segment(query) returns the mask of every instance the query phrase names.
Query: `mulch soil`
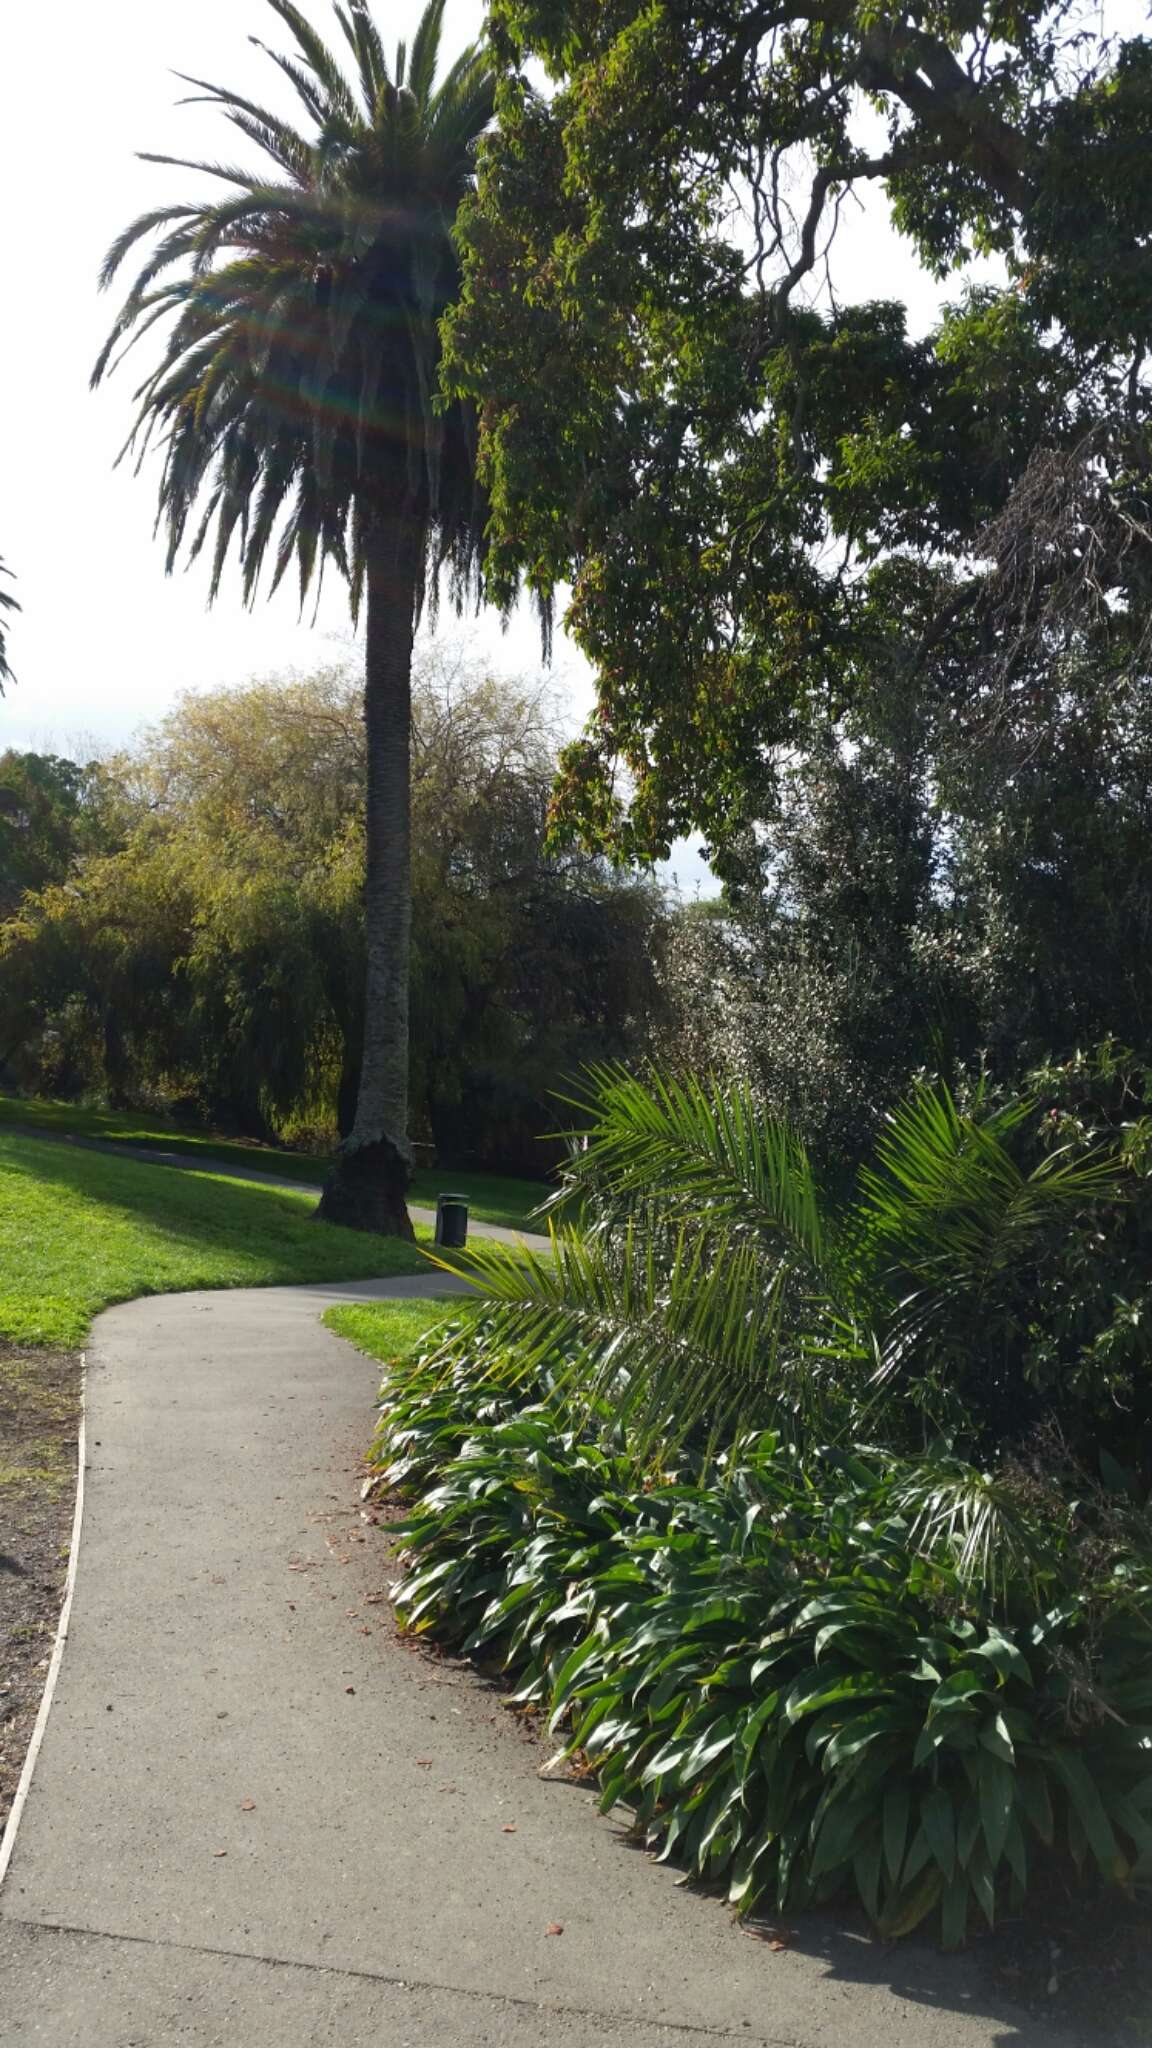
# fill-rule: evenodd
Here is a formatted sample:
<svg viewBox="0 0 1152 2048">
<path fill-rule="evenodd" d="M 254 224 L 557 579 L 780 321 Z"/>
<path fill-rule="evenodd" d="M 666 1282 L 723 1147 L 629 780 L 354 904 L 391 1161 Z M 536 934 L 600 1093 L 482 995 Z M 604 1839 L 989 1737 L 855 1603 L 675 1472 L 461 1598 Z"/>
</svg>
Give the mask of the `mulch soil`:
<svg viewBox="0 0 1152 2048">
<path fill-rule="evenodd" d="M 0 1341 L 0 1833 L 8 1817 L 40 1703 L 64 1593 L 75 1499 L 81 1362 L 78 1354 L 44 1349 L 23 1349 Z"/>
</svg>

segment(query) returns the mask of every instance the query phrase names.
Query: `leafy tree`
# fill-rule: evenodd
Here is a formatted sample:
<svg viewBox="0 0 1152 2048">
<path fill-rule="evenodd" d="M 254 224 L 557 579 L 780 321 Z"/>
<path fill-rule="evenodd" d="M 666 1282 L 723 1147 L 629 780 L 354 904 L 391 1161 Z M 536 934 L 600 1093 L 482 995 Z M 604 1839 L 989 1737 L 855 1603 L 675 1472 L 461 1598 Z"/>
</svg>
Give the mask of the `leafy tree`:
<svg viewBox="0 0 1152 2048">
<path fill-rule="evenodd" d="M 10 749 L 0 753 L 0 918 L 13 914 L 24 892 L 64 878 L 78 853 L 103 843 L 112 823 L 106 816 L 102 773 L 98 765 L 82 766 L 66 758 Z"/>
<path fill-rule="evenodd" d="M 0 1045 L 27 1086 L 167 1102 L 219 1126 L 326 1146 L 354 1114 L 364 1016 L 364 732 L 356 680 L 336 669 L 305 680 L 188 696 L 136 752 L 103 769 L 119 786 L 115 836 L 70 855 L 0 928 Z M 538 690 L 498 681 L 442 654 L 417 671 L 413 702 L 413 877 L 416 917 L 411 1016 L 411 1092 L 415 1131 L 445 1161 L 541 1173 L 562 1148 L 539 1144 L 557 1120 L 551 1089 L 589 1059 L 638 1056 L 656 1010 L 655 965 L 663 919 L 660 892 L 586 855 L 545 851 L 546 813 L 555 764 L 555 735 Z"/>
<path fill-rule="evenodd" d="M 494 0 L 500 126 L 485 144 L 477 193 L 462 215 L 466 290 L 447 323 L 449 376 L 482 407 L 481 471 L 493 504 L 489 583 L 502 596 L 525 574 L 546 606 L 571 581 L 568 624 L 599 672 L 597 715 L 564 764 L 557 822 L 596 842 L 653 852 L 695 822 L 719 852 L 773 804 L 777 766 L 803 740 L 810 718 L 832 727 L 873 673 L 876 641 L 922 614 L 904 644 L 904 682 L 915 692 L 926 655 L 957 636 L 990 693 L 1077 619 L 1077 595 L 1095 594 L 1098 627 L 1132 648 L 1146 629 L 1152 550 L 1146 351 L 1152 330 L 1152 196 L 1137 167 L 1152 98 L 1152 44 L 1076 27 L 1064 7 L 899 9 L 882 18 L 865 5 L 587 6 L 580 0 Z M 801 304 L 819 285 L 829 234 L 865 185 L 884 190 L 891 219 L 937 276 L 988 250 L 1004 259 L 1009 283 L 967 292 L 929 336 L 911 338 L 900 305 Z"/>
<path fill-rule="evenodd" d="M 391 75 L 367 0 L 334 8 L 354 63 L 351 78 L 291 0 L 268 0 L 295 39 L 295 57 L 269 53 L 305 108 L 306 134 L 252 101 L 202 80 L 190 81 L 273 166 L 253 173 L 216 163 L 190 166 L 225 182 L 223 199 L 153 209 L 132 223 L 111 247 L 102 277 L 109 284 L 135 245 L 156 237 L 95 368 L 94 382 L 115 362 L 120 344 L 171 318 L 160 362 L 141 384 L 131 446 L 164 445 L 158 508 L 168 534 L 168 566 L 212 544 L 212 596 L 235 539 L 251 600 L 271 549 L 273 589 L 295 559 L 303 598 L 318 567 L 335 566 L 367 613 L 364 706 L 367 735 L 367 969 L 362 1060 L 355 1120 L 328 1179 L 320 1212 L 338 1222 L 410 1235 L 403 1195 L 408 1175 L 408 971 L 411 917 L 409 744 L 412 638 L 426 588 L 447 564 L 461 594 L 474 574 L 482 541 L 468 405 L 436 408 L 440 316 L 458 288 L 453 219 L 471 180 L 474 144 L 493 114 L 493 79 L 484 53 L 469 48 L 435 86 L 444 0 L 430 0 L 409 51 L 399 46 Z"/>
</svg>

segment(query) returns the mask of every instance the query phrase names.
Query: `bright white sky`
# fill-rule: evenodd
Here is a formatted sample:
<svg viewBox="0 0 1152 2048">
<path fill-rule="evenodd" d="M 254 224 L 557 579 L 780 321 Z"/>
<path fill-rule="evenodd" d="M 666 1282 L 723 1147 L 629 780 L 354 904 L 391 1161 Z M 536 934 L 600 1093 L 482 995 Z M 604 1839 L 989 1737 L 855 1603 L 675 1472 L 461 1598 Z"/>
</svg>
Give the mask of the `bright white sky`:
<svg viewBox="0 0 1152 2048">
<path fill-rule="evenodd" d="M 155 469 L 112 468 L 129 423 L 133 360 L 95 395 L 88 391 L 88 374 L 118 302 L 96 290 L 97 269 L 109 241 L 140 211 L 197 192 L 195 176 L 135 161 L 135 149 L 230 159 L 243 142 L 211 108 L 174 105 L 186 88 L 171 74 L 178 69 L 275 102 L 279 76 L 247 39 L 254 32 L 283 50 L 288 34 L 262 0 L 200 0 L 193 10 L 165 0 L 112 0 L 105 7 L 68 7 L 65 54 L 60 10 L 45 7 L 10 8 L 2 28 L 6 103 L 0 131 L 0 188 L 4 193 L 5 306 L 0 328 L 0 554 L 15 573 L 22 610 L 10 626 L 9 654 L 19 680 L 0 704 L 0 744 L 75 750 L 82 740 L 118 744 L 164 711 L 177 694 L 329 661 L 349 636 L 345 597 L 334 579 L 327 584 L 317 624 L 300 617 L 290 588 L 246 612 L 234 573 L 211 612 L 206 608 L 206 566 L 165 578 L 161 546 L 152 533 Z M 917 325 L 930 319 L 937 294 L 888 228 L 879 207 L 847 217 L 837 248 L 836 281 L 844 297 L 905 296 Z M 504 634 L 494 616 L 442 626 L 512 674 L 539 668 L 538 631 L 527 612 Z M 555 665 L 577 724 L 590 703 L 588 672 L 576 650 L 559 640 Z M 478 0 L 449 0 L 444 48 L 449 55 L 480 31 Z M 412 0 L 380 4 L 390 41 L 410 32 L 420 10 Z M 674 863 L 683 887 L 693 891 L 707 873 L 688 850 Z M 323 0 L 304 0 L 319 27 L 332 20 Z M 51 90 L 50 130 L 44 128 L 44 90 Z"/>
</svg>

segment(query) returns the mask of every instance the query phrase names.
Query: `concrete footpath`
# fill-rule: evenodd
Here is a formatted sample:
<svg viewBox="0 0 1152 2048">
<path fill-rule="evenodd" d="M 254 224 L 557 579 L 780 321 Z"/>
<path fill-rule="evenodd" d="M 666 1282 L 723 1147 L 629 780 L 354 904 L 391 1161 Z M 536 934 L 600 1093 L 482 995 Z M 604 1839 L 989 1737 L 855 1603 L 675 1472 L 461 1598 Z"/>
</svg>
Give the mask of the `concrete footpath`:
<svg viewBox="0 0 1152 2048">
<path fill-rule="evenodd" d="M 588 1790 L 537 1776 L 538 1752 L 492 1690 L 465 1668 L 399 1641 L 382 1594 L 389 1573 L 379 1533 L 360 1516 L 356 1468 L 369 1433 L 377 1367 L 318 1323 L 332 1301 L 432 1292 L 435 1279 L 198 1294 L 139 1301 L 99 1317 L 89 1353 L 86 1504 L 71 1625 L 59 1682 L 0 1905 L 0 2043 L 10 2048 L 460 2048 L 673 2048 L 697 2039 L 824 2048 L 1058 2048 L 1062 2038 L 1002 2007 L 971 1963 L 808 1925 L 781 1951 L 737 1929 L 720 1903 L 686 1892 L 596 1813 Z"/>
</svg>

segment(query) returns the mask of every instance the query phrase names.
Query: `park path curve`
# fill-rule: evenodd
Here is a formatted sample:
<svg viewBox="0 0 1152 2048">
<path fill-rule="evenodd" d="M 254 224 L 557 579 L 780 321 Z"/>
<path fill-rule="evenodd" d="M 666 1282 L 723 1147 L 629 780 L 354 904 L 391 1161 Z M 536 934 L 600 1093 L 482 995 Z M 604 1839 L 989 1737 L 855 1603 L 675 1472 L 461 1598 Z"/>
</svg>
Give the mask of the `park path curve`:
<svg viewBox="0 0 1152 2048">
<path fill-rule="evenodd" d="M 429 1278 L 148 1298 L 100 1315 L 89 1350 L 86 1503 L 68 1645 L 0 1904 L 0 2036 L 5 2048 L 303 2048 L 689 2048 L 693 2040 L 843 2048 L 1056 2048 L 1056 2038 L 998 2005 L 969 1963 L 906 1947 L 893 1952 L 817 1925 L 781 1953 L 737 1930 L 720 1905 L 682 1890 L 593 1811 L 589 1790 L 539 1778 L 537 1748 L 468 1669 L 402 1644 L 380 1597 L 388 1572 L 379 1535 L 360 1519 L 357 1479 L 379 1369 L 319 1324 L 332 1302 L 428 1293 L 447 1283 Z"/>
</svg>

